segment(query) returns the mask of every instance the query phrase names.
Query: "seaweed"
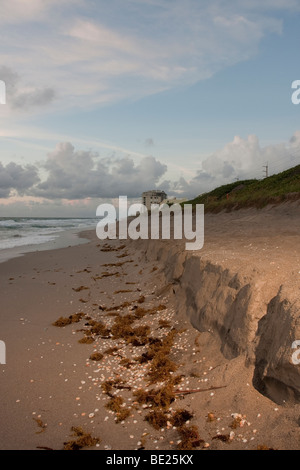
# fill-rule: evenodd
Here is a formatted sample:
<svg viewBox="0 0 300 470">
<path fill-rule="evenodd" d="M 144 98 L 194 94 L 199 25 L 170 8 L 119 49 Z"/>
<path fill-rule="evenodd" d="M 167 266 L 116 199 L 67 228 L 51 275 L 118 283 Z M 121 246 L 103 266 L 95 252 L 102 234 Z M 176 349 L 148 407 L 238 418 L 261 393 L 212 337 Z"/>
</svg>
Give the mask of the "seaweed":
<svg viewBox="0 0 300 470">
<path fill-rule="evenodd" d="M 135 292 L 131 289 L 122 289 L 114 291 L 114 293 L 115 295 L 121 293 L 126 293 Z"/>
<path fill-rule="evenodd" d="M 100 443 L 102 441 L 98 438 L 93 438 L 90 433 L 85 433 L 81 427 L 72 427 L 73 435 L 75 437 L 77 437 L 77 439 L 71 440 L 67 442 L 64 443 L 64 450 L 69 450 L 76 451 L 86 447 L 93 447 Z"/>
<path fill-rule="evenodd" d="M 264 445 L 258 445 L 257 448 L 258 451 L 273 451 L 276 449 L 272 448 L 271 448 L 263 444 Z"/>
<path fill-rule="evenodd" d="M 227 443 L 231 442 L 231 439 L 230 434 L 218 434 L 212 437 L 213 440 L 219 440 L 223 442 L 227 442 Z"/>
<path fill-rule="evenodd" d="M 191 413 L 187 410 L 183 409 L 180 409 L 176 411 L 170 420 L 173 426 L 177 427 L 181 427 L 188 421 L 193 418 L 193 414 Z"/>
<path fill-rule="evenodd" d="M 101 361 L 103 358 L 104 357 L 103 354 L 99 353 L 100 352 L 96 352 L 92 354 L 91 353 L 90 360 L 95 361 Z"/>
<path fill-rule="evenodd" d="M 63 327 L 69 325 L 73 323 L 78 323 L 85 315 L 85 314 L 81 312 L 68 316 L 70 317 L 61 317 L 52 324 L 54 326 L 59 327 Z"/>
<path fill-rule="evenodd" d="M 120 316 L 116 318 L 114 323 L 111 328 L 111 333 L 114 339 L 125 339 L 127 343 L 132 344 L 135 346 L 140 346 L 148 343 L 148 336 L 150 331 L 150 327 L 148 325 L 144 326 L 138 326 L 134 328 L 132 325 L 136 319 L 136 315 L 128 314 L 124 316 Z"/>
<path fill-rule="evenodd" d="M 145 416 L 145 420 L 150 424 L 157 430 L 163 428 L 167 426 L 172 426 L 181 428 L 194 416 L 187 410 L 181 409 L 176 411 L 171 417 L 167 410 L 162 410 L 159 408 L 155 408 L 157 409 L 152 410 Z"/>
<path fill-rule="evenodd" d="M 123 358 L 122 360 L 121 358 L 120 365 L 128 369 L 133 365 L 135 364 L 127 358 Z"/>
<path fill-rule="evenodd" d="M 171 373 L 175 372 L 179 366 L 175 362 L 169 359 L 165 354 L 163 350 L 156 354 L 152 360 L 150 370 L 147 375 L 148 375 L 151 384 L 164 381 L 169 378 Z"/>
<path fill-rule="evenodd" d="M 99 336 L 104 337 L 106 338 L 110 336 L 110 330 L 101 322 L 92 321 L 91 323 L 90 321 L 91 326 L 90 333 Z"/>
<path fill-rule="evenodd" d="M 45 431 L 47 427 L 47 425 L 43 423 L 43 421 L 41 419 L 37 418 L 33 418 L 36 422 L 40 429 L 40 431 L 37 431 L 36 434 L 39 434 L 45 432 Z"/>
<path fill-rule="evenodd" d="M 169 408 L 171 404 L 175 399 L 175 395 L 174 390 L 172 384 L 166 384 L 166 385 L 157 390 L 153 389 L 146 391 L 142 389 L 136 391 L 133 394 L 139 404 L 148 404 L 153 407 L 165 409 Z"/>
<path fill-rule="evenodd" d="M 85 336 L 79 340 L 77 341 L 81 344 L 91 344 L 95 341 L 94 338 L 93 338 L 90 336 Z"/>
<path fill-rule="evenodd" d="M 168 421 L 168 417 L 166 413 L 160 410 L 152 410 L 146 415 L 144 419 L 155 429 L 158 430 L 167 426 Z"/>
<path fill-rule="evenodd" d="M 116 421 L 118 423 L 125 420 L 130 414 L 131 413 L 130 409 L 127 408 L 123 406 L 124 404 L 124 400 L 120 397 L 111 397 L 110 401 L 106 404 L 106 408 L 114 412 L 115 413 L 117 418 Z"/>
<path fill-rule="evenodd" d="M 162 319 L 160 319 L 159 322 L 159 328 L 171 328 L 171 324 L 168 320 Z"/>
<path fill-rule="evenodd" d="M 109 348 L 104 351 L 103 354 L 110 355 L 112 355 L 119 350 L 119 347 L 111 347 L 113 348 Z"/>
<path fill-rule="evenodd" d="M 151 383 L 160 382 L 165 380 L 170 379 L 171 373 L 175 372 L 178 368 L 177 364 L 168 357 L 174 342 L 175 337 L 178 332 L 176 329 L 172 329 L 163 340 L 152 338 L 148 338 L 149 345 L 148 350 L 135 359 L 141 364 L 146 362 L 151 361 L 151 365 L 148 374 Z"/>
<path fill-rule="evenodd" d="M 181 440 L 181 441 L 178 445 L 178 449 L 181 450 L 192 450 L 200 446 L 200 445 L 205 443 L 205 441 L 200 438 L 198 428 L 195 426 L 188 426 L 184 425 L 180 427 L 179 426 L 178 430 Z"/>
<path fill-rule="evenodd" d="M 72 288 L 72 290 L 76 291 L 74 292 L 79 292 L 83 290 L 87 290 L 90 288 L 85 286 L 81 286 L 77 288 Z"/>
<path fill-rule="evenodd" d="M 122 304 L 115 306 L 110 307 L 106 307 L 106 311 L 120 310 L 122 310 L 131 305 L 131 303 L 127 301 L 123 302 Z"/>
<path fill-rule="evenodd" d="M 101 389 L 102 387 L 103 393 L 104 393 L 111 397 L 113 396 L 111 392 L 112 392 L 113 388 L 113 383 L 115 382 L 111 381 L 108 380 L 101 384 Z"/>
<path fill-rule="evenodd" d="M 117 380 L 108 380 L 104 382 L 101 385 L 103 392 L 112 398 L 114 397 L 112 393 L 114 387 L 115 388 L 120 390 L 124 389 L 131 390 L 131 387 L 126 385 L 123 383 L 122 383 L 120 379 L 115 379 Z"/>
</svg>

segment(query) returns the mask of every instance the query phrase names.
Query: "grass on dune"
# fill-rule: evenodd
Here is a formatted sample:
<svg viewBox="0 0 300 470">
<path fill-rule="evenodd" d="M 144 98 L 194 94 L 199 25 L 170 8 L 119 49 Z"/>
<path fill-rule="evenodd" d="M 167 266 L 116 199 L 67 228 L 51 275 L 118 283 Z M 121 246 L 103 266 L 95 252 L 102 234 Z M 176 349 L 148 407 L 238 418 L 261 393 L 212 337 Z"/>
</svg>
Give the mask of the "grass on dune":
<svg viewBox="0 0 300 470">
<path fill-rule="evenodd" d="M 240 181 L 221 186 L 208 193 L 203 194 L 190 201 L 185 202 L 184 204 L 191 204 L 194 206 L 197 204 L 205 204 L 205 212 L 219 212 L 223 210 L 228 211 L 251 207 L 262 208 L 269 204 L 279 204 L 288 200 L 293 200 L 300 199 L 300 165 L 299 165 L 280 173 L 261 180 L 252 179 Z"/>
</svg>

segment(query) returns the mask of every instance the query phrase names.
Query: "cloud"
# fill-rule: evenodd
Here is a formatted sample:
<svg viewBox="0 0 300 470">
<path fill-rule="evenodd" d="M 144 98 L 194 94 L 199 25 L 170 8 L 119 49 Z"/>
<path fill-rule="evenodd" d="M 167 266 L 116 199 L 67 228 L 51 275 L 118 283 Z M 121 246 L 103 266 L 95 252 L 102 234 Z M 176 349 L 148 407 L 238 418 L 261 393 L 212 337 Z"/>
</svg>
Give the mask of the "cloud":
<svg viewBox="0 0 300 470">
<path fill-rule="evenodd" d="M 224 147 L 215 152 L 202 161 L 202 167 L 193 178 L 189 181 L 182 177 L 177 181 L 171 183 L 169 189 L 170 194 L 191 197 L 210 191 L 219 186 L 233 182 L 236 180 L 253 179 L 262 179 L 265 175 L 265 166 L 268 166 L 269 176 L 280 172 L 299 164 L 300 152 L 300 131 L 296 131 L 289 141 L 289 142 L 261 147 L 257 135 L 249 135 L 246 139 L 236 135 L 232 142 L 227 143 Z"/>
<path fill-rule="evenodd" d="M 117 197 L 124 194 L 130 197 L 139 197 L 146 188 L 154 188 L 168 168 L 151 156 L 144 157 L 137 165 L 129 156 L 120 159 L 113 157 L 101 158 L 98 153 L 90 151 L 76 151 L 72 143 L 59 143 L 55 150 L 49 154 L 43 166 L 47 174 L 46 179 L 31 189 L 31 195 L 52 199 L 64 199 L 105 198 Z"/>
<path fill-rule="evenodd" d="M 26 108 L 26 109 L 37 106 L 44 106 L 52 102 L 56 95 L 54 90 L 50 88 L 43 89 L 35 89 L 31 91 L 25 92 L 19 94 L 13 98 L 12 105 L 17 108 Z"/>
<path fill-rule="evenodd" d="M 75 106 L 91 106 L 116 102 L 126 99 L 136 99 L 176 87 L 190 85 L 210 77 L 220 70 L 253 57 L 257 52 L 263 36 L 282 33 L 282 22 L 275 13 L 281 8 L 290 11 L 298 5 L 295 1 L 289 0 L 285 8 L 282 1 L 268 2 L 268 8 L 263 8 L 260 1 L 251 6 L 251 1 L 226 0 L 202 1 L 197 0 L 147 1 L 131 0 L 127 2 L 117 0 L 93 2 L 89 0 L 58 1 L 29 0 L 24 9 L 21 0 L 2 0 L 4 16 L 1 9 L 2 60 L 6 67 L 17 71 L 25 83 L 30 83 L 33 90 L 21 91 L 15 105 L 34 106 L 43 105 L 53 100 L 55 90 L 58 96 L 64 96 L 64 101 L 57 100 L 56 105 L 65 108 Z M 12 22 L 16 23 L 12 29 Z"/>
<path fill-rule="evenodd" d="M 5 66 L 0 66 L 0 78 L 5 82 L 7 98 L 7 106 L 21 110 L 25 109 L 26 110 L 37 107 L 42 107 L 47 105 L 55 99 L 56 95 L 55 91 L 51 88 L 38 88 L 31 86 L 26 86 L 22 83 L 22 79 L 17 72 Z"/>
<path fill-rule="evenodd" d="M 35 184 L 39 181 L 38 171 L 36 167 L 32 165 L 21 166 L 12 162 L 5 166 L 0 162 L 0 198 L 8 198 L 13 190 L 17 191 L 18 194 L 22 195 Z"/>
<path fill-rule="evenodd" d="M 189 181 L 182 176 L 172 181 L 164 178 L 167 172 L 167 166 L 152 156 L 143 156 L 137 164 L 129 154 L 123 158 L 118 158 L 114 154 L 107 157 L 101 157 L 98 152 L 94 152 L 90 150 L 78 150 L 69 142 L 59 143 L 53 151 L 48 154 L 44 162 L 34 165 L 28 165 L 24 166 L 13 163 L 3 166 L 0 162 L 0 198 L 11 198 L 12 194 L 25 195 L 43 201 L 47 200 L 65 205 L 70 204 L 80 207 L 87 201 L 116 198 L 123 195 L 129 198 L 140 198 L 143 191 L 151 189 L 163 189 L 171 196 L 192 198 L 198 195 L 209 191 L 221 185 L 231 183 L 238 179 L 240 180 L 253 178 L 260 179 L 264 177 L 264 167 L 268 164 L 269 176 L 299 164 L 300 148 L 300 130 L 295 132 L 288 142 L 262 147 L 256 135 L 249 135 L 246 139 L 236 135 L 233 140 L 207 157 L 201 163 L 201 168 Z"/>
<path fill-rule="evenodd" d="M 52 9 L 68 5 L 70 6 L 79 5 L 83 2 L 76 0 L 26 0 L 26 5 L 24 5 L 24 0 L 0 0 L 1 10 L 0 23 L 7 24 L 15 24 L 27 22 L 33 22 L 35 23 L 42 20 L 46 20 Z"/>
</svg>

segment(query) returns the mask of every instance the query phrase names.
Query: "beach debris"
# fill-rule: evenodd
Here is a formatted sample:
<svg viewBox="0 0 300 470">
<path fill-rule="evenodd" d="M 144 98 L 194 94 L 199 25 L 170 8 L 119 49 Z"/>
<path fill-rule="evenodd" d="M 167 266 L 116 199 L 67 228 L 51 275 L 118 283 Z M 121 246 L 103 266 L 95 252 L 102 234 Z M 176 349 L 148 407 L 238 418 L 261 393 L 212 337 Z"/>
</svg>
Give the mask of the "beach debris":
<svg viewBox="0 0 300 470">
<path fill-rule="evenodd" d="M 81 320 L 85 315 L 83 312 L 80 312 L 75 314 L 68 316 L 70 317 L 61 317 L 52 324 L 54 326 L 59 327 L 63 327 L 69 325 L 73 323 L 79 323 Z"/>
<path fill-rule="evenodd" d="M 96 352 L 94 354 L 93 352 L 90 356 L 90 360 L 95 361 L 101 361 L 103 359 L 104 355 L 102 353 Z"/>
<path fill-rule="evenodd" d="M 148 391 L 141 389 L 133 393 L 134 396 L 139 404 L 146 405 L 151 405 L 159 408 L 168 409 L 175 400 L 174 388 L 173 384 L 168 384 L 168 383 L 162 387 L 158 389 L 152 389 Z"/>
<path fill-rule="evenodd" d="M 116 423 L 121 422 L 123 421 L 130 416 L 131 412 L 131 410 L 130 409 L 125 407 L 123 398 L 118 396 L 113 396 L 107 404 L 105 405 L 107 409 L 111 410 L 112 411 L 116 414 Z"/>
<path fill-rule="evenodd" d="M 217 418 L 215 417 L 214 413 L 208 413 L 207 418 L 207 422 L 212 422 L 216 421 Z"/>
<path fill-rule="evenodd" d="M 198 427 L 194 425 L 190 426 L 182 425 L 178 430 L 181 439 L 177 447 L 180 450 L 192 450 L 205 444 L 205 441 L 200 438 Z"/>
<path fill-rule="evenodd" d="M 232 438 L 230 434 L 218 434 L 214 436 L 213 435 L 212 440 L 219 440 L 223 442 L 230 443 L 232 440 Z"/>
<path fill-rule="evenodd" d="M 264 445 L 259 445 L 257 446 L 257 450 L 262 451 L 273 451 L 277 449 L 271 448 L 270 447 L 263 444 Z"/>
<path fill-rule="evenodd" d="M 86 286 L 80 286 L 77 288 L 72 288 L 72 290 L 76 291 L 74 292 L 79 292 L 83 290 L 87 290 L 90 288 Z"/>
<path fill-rule="evenodd" d="M 246 418 L 246 416 L 238 413 L 233 413 L 232 415 L 233 421 L 230 426 L 233 429 L 237 429 L 238 427 L 242 427 L 247 423 Z"/>
<path fill-rule="evenodd" d="M 183 409 L 178 409 L 171 418 L 170 421 L 171 425 L 176 427 L 180 427 L 191 419 L 192 419 L 194 415 L 187 410 Z"/>
<path fill-rule="evenodd" d="M 37 424 L 40 429 L 40 431 L 37 431 L 36 434 L 39 434 L 45 432 L 46 428 L 47 428 L 47 424 L 44 424 L 42 420 L 40 418 L 36 418 L 34 417 L 33 419 Z"/>
<path fill-rule="evenodd" d="M 80 450 L 80 449 L 88 447 L 93 447 L 100 443 L 102 441 L 98 438 L 93 438 L 90 433 L 86 433 L 81 427 L 72 427 L 71 429 L 73 433 L 73 436 L 77 438 L 64 443 L 64 447 L 63 450 L 70 451 L 68 450 L 75 451 Z"/>
<path fill-rule="evenodd" d="M 91 344 L 96 340 L 93 337 L 89 336 L 85 336 L 82 338 L 78 341 L 80 344 Z"/>
<path fill-rule="evenodd" d="M 154 429 L 158 430 L 167 426 L 168 418 L 167 414 L 164 412 L 160 410 L 151 410 L 145 417 L 145 421 L 147 421 Z"/>
</svg>

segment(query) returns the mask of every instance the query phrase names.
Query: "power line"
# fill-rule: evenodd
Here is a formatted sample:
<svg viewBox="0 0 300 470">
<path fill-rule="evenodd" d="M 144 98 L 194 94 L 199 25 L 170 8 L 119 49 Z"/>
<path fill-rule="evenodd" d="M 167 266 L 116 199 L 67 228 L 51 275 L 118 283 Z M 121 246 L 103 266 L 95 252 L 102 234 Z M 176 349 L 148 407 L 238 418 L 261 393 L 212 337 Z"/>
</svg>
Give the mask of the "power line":
<svg viewBox="0 0 300 470">
<path fill-rule="evenodd" d="M 264 166 L 263 166 L 265 174 L 265 178 L 267 178 L 269 175 L 269 170 L 268 161 L 267 164 Z"/>
</svg>

